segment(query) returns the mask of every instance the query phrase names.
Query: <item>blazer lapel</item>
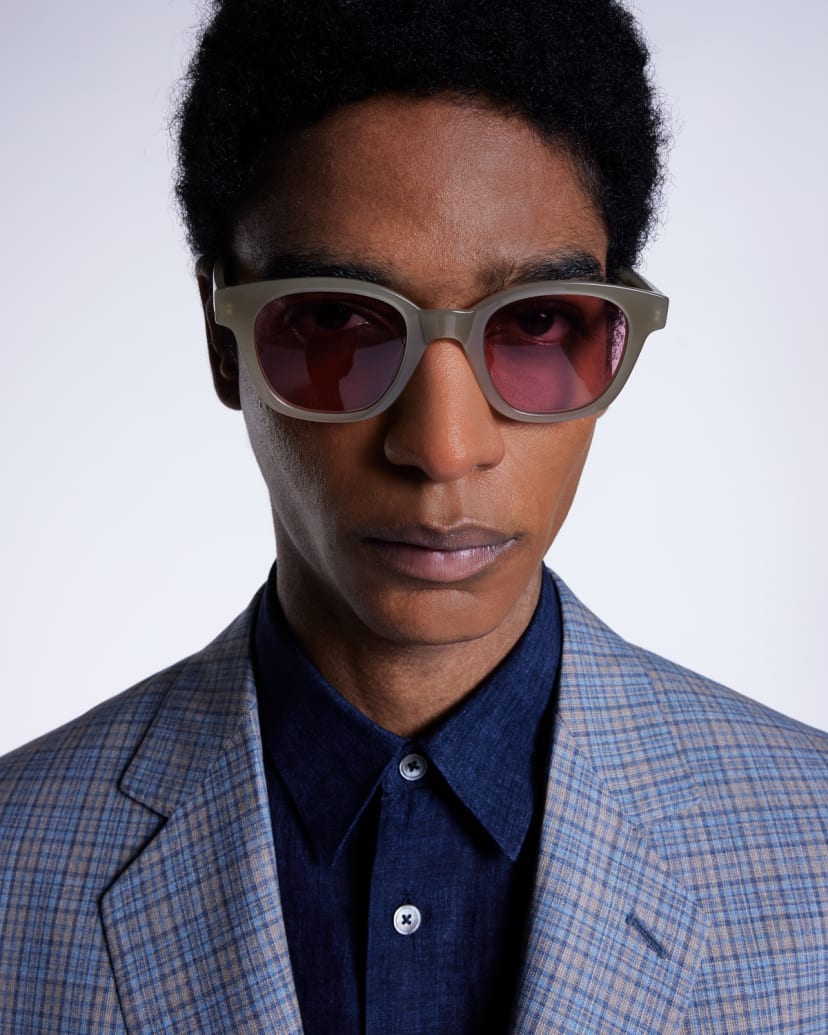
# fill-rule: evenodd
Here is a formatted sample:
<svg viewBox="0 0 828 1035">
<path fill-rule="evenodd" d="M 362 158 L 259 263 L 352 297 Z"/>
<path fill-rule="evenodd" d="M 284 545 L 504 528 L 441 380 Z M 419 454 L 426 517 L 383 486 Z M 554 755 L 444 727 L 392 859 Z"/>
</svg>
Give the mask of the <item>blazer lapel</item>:
<svg viewBox="0 0 828 1035">
<path fill-rule="evenodd" d="M 516 1035 L 583 1033 L 654 1035 L 677 1030 L 707 945 L 707 920 L 655 850 L 647 829 L 698 807 L 698 792 L 661 713 L 650 682 L 635 653 L 580 605 L 563 584 L 559 584 L 564 622 L 559 699 L 539 862 L 525 958 L 513 1025 Z"/>
<path fill-rule="evenodd" d="M 280 903 L 253 683 L 246 644 L 249 624 L 245 616 L 202 655 L 196 655 L 177 677 L 136 758 L 122 780 L 123 792 L 169 818 L 164 827 L 103 896 L 101 914 L 120 1000 L 130 1035 L 153 1032 L 254 1033 L 302 1033 Z"/>
</svg>

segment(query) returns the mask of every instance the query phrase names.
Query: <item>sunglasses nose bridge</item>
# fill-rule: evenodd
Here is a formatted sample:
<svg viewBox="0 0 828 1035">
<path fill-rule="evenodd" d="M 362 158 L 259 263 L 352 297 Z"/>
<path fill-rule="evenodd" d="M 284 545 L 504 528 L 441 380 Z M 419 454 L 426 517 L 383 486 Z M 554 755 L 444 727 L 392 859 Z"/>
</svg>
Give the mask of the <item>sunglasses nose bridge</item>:
<svg viewBox="0 0 828 1035">
<path fill-rule="evenodd" d="M 474 316 L 474 312 L 464 311 L 442 310 L 421 310 L 419 314 L 420 327 L 425 345 L 439 339 L 453 339 L 465 346 L 468 340 Z"/>
</svg>

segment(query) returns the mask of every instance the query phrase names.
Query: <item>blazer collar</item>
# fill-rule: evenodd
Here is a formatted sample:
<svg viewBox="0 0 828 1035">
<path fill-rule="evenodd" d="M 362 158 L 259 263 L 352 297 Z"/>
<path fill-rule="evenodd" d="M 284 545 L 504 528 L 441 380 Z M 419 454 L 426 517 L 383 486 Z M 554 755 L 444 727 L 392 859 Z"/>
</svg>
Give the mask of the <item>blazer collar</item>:
<svg viewBox="0 0 828 1035">
<path fill-rule="evenodd" d="M 168 818 L 160 831 L 102 897 L 101 917 L 127 1028 L 138 1035 L 164 1030 L 252 1035 L 271 1030 L 300 1035 L 301 1027 L 280 903 L 249 651 L 251 608 L 203 652 L 170 672 L 165 700 L 120 785 L 126 795 Z"/>
<path fill-rule="evenodd" d="M 258 603 L 258 594 L 246 610 L 203 650 L 151 679 L 167 684 L 161 705 L 140 746 L 120 781 L 120 789 L 129 797 L 168 818 L 183 800 L 202 783 L 207 770 L 232 740 L 248 714 L 256 711 L 256 696 L 249 646 L 252 623 Z"/>
<path fill-rule="evenodd" d="M 548 1032 L 661 1033 L 677 1030 L 706 950 L 708 925 L 703 912 L 656 849 L 658 827 L 668 827 L 697 808 L 700 795 L 658 701 L 653 682 L 636 651 L 595 618 L 558 579 L 563 619 L 563 645 L 559 698 L 535 892 L 530 917 L 527 948 L 517 1000 L 513 1031 L 525 1035 Z"/>
<path fill-rule="evenodd" d="M 625 815 L 637 825 L 651 825 L 695 807 L 700 798 L 700 790 L 686 762 L 674 729 L 668 724 L 663 704 L 670 687 L 655 686 L 652 671 L 666 665 L 674 672 L 672 665 L 635 647 L 619 637 L 580 602 L 562 580 L 555 576 L 564 623 L 558 721 L 567 727 L 608 794 L 615 799 Z M 650 658 L 654 664 L 645 670 L 644 658 Z"/>
</svg>

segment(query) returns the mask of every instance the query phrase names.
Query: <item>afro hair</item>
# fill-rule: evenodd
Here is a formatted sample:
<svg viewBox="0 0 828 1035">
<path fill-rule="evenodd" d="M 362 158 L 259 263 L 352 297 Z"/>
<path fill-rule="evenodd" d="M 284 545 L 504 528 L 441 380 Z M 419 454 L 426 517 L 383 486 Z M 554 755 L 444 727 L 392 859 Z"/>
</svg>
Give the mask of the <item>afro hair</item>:
<svg viewBox="0 0 828 1035">
<path fill-rule="evenodd" d="M 604 220 L 609 238 L 608 271 L 634 265 L 652 229 L 660 195 L 666 134 L 649 72 L 649 55 L 631 13 L 612 0 L 374 0 L 215 0 L 186 75 L 177 119 L 179 164 L 176 190 L 192 251 L 209 262 L 226 252 L 233 224 L 279 143 L 344 104 L 384 93 L 464 95 L 525 117 L 549 139 L 567 147 L 578 163 L 585 185 Z"/>
</svg>

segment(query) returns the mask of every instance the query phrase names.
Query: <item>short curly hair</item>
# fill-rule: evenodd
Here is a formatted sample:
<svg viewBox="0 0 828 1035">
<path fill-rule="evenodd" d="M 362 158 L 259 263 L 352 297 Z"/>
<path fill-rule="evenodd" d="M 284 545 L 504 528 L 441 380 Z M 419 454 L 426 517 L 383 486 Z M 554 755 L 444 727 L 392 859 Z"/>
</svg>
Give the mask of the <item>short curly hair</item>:
<svg viewBox="0 0 828 1035">
<path fill-rule="evenodd" d="M 208 19 L 187 72 L 177 117 L 178 141 L 177 193 L 192 252 L 210 262 L 226 252 L 234 223 L 280 141 L 319 120 L 342 104 L 392 92 L 424 96 L 447 93 L 485 100 L 506 111 L 522 115 L 549 139 L 567 147 L 576 159 L 584 183 L 605 222 L 609 238 L 608 271 L 635 264 L 654 224 L 661 191 L 667 134 L 651 78 L 648 51 L 631 13 L 613 0 L 363 0 L 211 0 Z"/>
</svg>

